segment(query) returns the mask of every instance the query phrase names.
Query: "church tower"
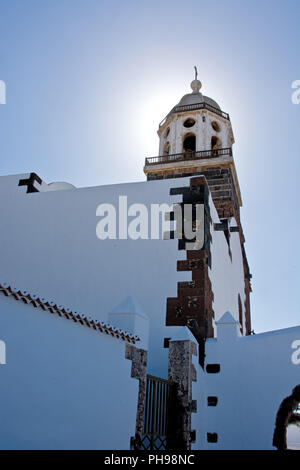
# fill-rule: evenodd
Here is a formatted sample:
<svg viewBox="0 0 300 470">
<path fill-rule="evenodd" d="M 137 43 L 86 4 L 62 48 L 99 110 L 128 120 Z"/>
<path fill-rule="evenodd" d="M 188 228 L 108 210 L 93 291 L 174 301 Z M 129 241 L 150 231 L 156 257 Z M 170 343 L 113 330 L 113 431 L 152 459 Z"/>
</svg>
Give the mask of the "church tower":
<svg viewBox="0 0 300 470">
<path fill-rule="evenodd" d="M 158 133 L 159 137 L 159 157 L 146 158 L 144 170 L 148 180 L 168 178 L 176 178 L 185 176 L 205 175 L 209 185 L 212 196 L 220 218 L 227 218 L 234 215 L 239 222 L 239 209 L 242 205 L 241 195 L 233 157 L 232 149 L 234 138 L 229 114 L 221 110 L 220 106 L 212 99 L 201 93 L 202 84 L 197 78 L 197 70 L 195 66 L 195 78 L 191 83 L 192 92 L 184 95 L 177 105 L 175 105 L 159 125 Z"/>
<path fill-rule="evenodd" d="M 221 223 L 221 229 L 228 230 L 230 218 L 235 217 L 239 230 L 244 269 L 246 317 L 250 319 L 250 304 L 249 297 L 251 290 L 251 277 L 244 247 L 244 237 L 240 219 L 240 208 L 242 204 L 241 194 L 233 156 L 232 147 L 234 143 L 234 138 L 229 115 L 223 111 L 215 101 L 201 93 L 202 84 L 198 79 L 197 69 L 195 66 L 195 77 L 191 84 L 192 92 L 184 95 L 178 103 L 171 110 L 159 125 L 158 133 L 159 139 L 159 155 L 145 160 L 144 172 L 149 180 L 186 177 L 200 175 L 205 176 L 209 189 Z"/>
</svg>

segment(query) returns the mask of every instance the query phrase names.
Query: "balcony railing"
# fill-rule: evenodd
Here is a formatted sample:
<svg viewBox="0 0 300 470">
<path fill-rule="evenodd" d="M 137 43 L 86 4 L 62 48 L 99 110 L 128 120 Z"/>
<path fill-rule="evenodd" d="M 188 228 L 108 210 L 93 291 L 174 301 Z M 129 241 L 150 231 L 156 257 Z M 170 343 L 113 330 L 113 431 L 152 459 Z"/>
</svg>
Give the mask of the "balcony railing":
<svg viewBox="0 0 300 470">
<path fill-rule="evenodd" d="M 145 166 L 171 163 L 183 161 L 198 160 L 204 159 L 215 158 L 223 156 L 232 156 L 232 148 L 224 148 L 222 149 L 213 150 L 197 151 L 187 151 L 184 153 L 175 154 L 159 156 L 148 158 L 145 159 Z"/>
<path fill-rule="evenodd" d="M 229 114 L 205 102 L 201 102 L 201 103 L 179 106 L 175 106 L 167 116 L 163 119 L 159 125 L 160 128 L 166 121 L 171 114 L 176 113 L 190 111 L 192 111 L 200 109 L 205 109 L 210 111 L 228 120 L 230 120 Z"/>
</svg>

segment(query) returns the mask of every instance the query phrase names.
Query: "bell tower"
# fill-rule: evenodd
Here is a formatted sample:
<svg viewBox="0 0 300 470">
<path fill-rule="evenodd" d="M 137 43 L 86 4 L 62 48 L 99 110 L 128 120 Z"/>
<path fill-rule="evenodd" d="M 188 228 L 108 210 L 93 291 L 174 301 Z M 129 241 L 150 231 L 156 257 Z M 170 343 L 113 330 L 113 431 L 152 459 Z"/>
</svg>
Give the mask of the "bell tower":
<svg viewBox="0 0 300 470">
<path fill-rule="evenodd" d="M 200 90 L 202 86 L 201 82 L 197 78 L 197 71 L 195 77 L 191 84 L 192 93 L 186 94 L 161 123 L 160 122 L 158 133 L 160 140 L 159 151 L 159 155 L 162 156 L 169 154 L 178 154 L 192 152 L 198 152 L 210 150 L 227 149 L 232 147 L 234 140 L 230 121 L 227 113 L 222 112 L 218 104 L 210 98 L 203 96 Z M 196 157 L 202 156 L 196 154 Z"/>
<path fill-rule="evenodd" d="M 145 160 L 144 172 L 148 180 L 170 178 L 177 178 L 187 176 L 204 175 L 207 180 L 211 194 L 220 218 L 235 217 L 238 223 L 240 222 L 240 208 L 242 204 L 241 194 L 233 157 L 232 148 L 234 140 L 229 114 L 221 110 L 220 106 L 211 98 L 201 93 L 202 84 L 198 79 L 198 74 L 195 66 L 195 77 L 191 84 L 192 93 L 185 94 L 161 122 L 157 131 L 159 138 L 159 155 Z"/>
<path fill-rule="evenodd" d="M 214 202 L 220 218 L 226 218 L 234 216 L 239 224 L 239 209 L 242 205 L 241 195 L 237 175 L 233 158 L 232 147 L 234 143 L 234 138 L 229 114 L 221 110 L 220 106 L 212 99 L 201 93 L 202 84 L 198 79 L 198 74 L 195 66 L 195 77 L 191 84 L 192 92 L 184 95 L 178 103 L 171 110 L 159 125 L 158 133 L 159 139 L 159 156 L 146 158 L 144 170 L 148 180 L 202 175 L 206 177 Z"/>
<path fill-rule="evenodd" d="M 250 307 L 251 277 L 244 246 L 245 241 L 240 219 L 240 208 L 242 204 L 241 194 L 233 156 L 232 147 L 234 143 L 234 138 L 229 115 L 221 109 L 215 101 L 201 93 L 202 84 L 198 79 L 197 69 L 195 66 L 195 76 L 191 84 L 192 92 L 184 95 L 178 103 L 171 110 L 159 125 L 158 133 L 159 139 L 159 155 L 145 159 L 144 172 L 149 180 L 186 177 L 200 175 L 205 176 L 209 189 L 221 223 L 219 229 L 226 231 L 229 225 L 229 219 L 234 217 L 238 226 L 244 269 L 246 317 L 250 319 Z"/>
</svg>

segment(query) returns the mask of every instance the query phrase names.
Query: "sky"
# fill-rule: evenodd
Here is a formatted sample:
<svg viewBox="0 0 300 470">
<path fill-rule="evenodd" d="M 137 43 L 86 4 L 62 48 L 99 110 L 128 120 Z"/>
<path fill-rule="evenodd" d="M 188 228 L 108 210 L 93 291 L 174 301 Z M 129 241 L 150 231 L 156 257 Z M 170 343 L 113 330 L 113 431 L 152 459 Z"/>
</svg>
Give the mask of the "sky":
<svg viewBox="0 0 300 470">
<path fill-rule="evenodd" d="M 194 75 L 193 65 L 197 65 L 203 93 L 215 99 L 224 111 L 230 114 L 235 140 L 233 152 L 243 198 L 241 216 L 246 242 L 245 246 L 252 275 L 251 313 L 253 329 L 257 332 L 289 327 L 300 324 L 298 293 L 300 289 L 299 258 L 299 183 L 300 167 L 299 142 L 300 106 L 292 103 L 292 82 L 300 79 L 300 30 L 299 26 L 300 2 L 292 0 L 212 0 L 208 1 L 144 0 L 0 0 L 0 79 L 6 83 L 6 105 L 0 105 L 0 175 L 36 172 L 45 182 L 66 181 L 80 187 L 145 180 L 143 172 L 144 158 L 158 155 L 158 124 L 183 95 L 190 91 L 189 85 Z"/>
</svg>

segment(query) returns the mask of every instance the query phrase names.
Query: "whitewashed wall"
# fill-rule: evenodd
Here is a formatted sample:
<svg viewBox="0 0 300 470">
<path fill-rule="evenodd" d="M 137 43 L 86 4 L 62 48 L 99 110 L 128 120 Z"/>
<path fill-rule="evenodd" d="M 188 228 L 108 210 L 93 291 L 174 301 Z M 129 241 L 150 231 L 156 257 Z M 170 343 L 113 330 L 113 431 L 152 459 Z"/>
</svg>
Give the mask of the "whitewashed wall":
<svg viewBox="0 0 300 470">
<path fill-rule="evenodd" d="M 6 364 L 0 365 L 0 396 L 1 410 L 0 449 L 129 449 L 131 436 L 135 435 L 135 429 L 138 389 L 138 380 L 131 377 L 131 361 L 125 358 L 125 342 L 47 312 L 1 294 L 0 299 L 0 338 L 6 344 Z"/>
<path fill-rule="evenodd" d="M 84 188 L 78 189 L 61 185 L 57 191 L 43 184 L 40 193 L 26 194 L 26 186 L 18 187 L 18 181 L 30 175 L 0 176 L 0 200 L 1 222 L 0 240 L 1 246 L 0 280 L 49 300 L 105 321 L 111 310 L 129 296 L 134 297 L 150 320 L 149 357 L 149 373 L 167 378 L 167 349 L 163 348 L 163 337 L 172 337 L 174 328 L 165 326 L 166 298 L 177 296 L 177 282 L 191 279 L 191 272 L 176 272 L 176 260 L 185 258 L 185 251 L 178 251 L 178 240 L 99 240 L 96 236 L 96 226 L 99 219 L 96 215 L 96 207 L 103 202 L 118 205 L 118 196 L 128 195 L 128 204 L 143 203 L 148 207 L 153 203 L 173 203 L 181 200 L 181 196 L 169 196 L 170 188 L 188 186 L 190 179 L 185 178 Z M 216 320 L 225 310 L 229 310 L 238 319 L 237 298 L 239 292 L 243 301 L 243 273 L 238 235 L 233 233 L 231 237 L 232 262 L 229 257 L 228 248 L 223 232 L 212 232 L 212 267 L 210 274 L 215 299 L 214 306 Z M 213 222 L 219 221 L 211 199 L 210 201 Z"/>
<path fill-rule="evenodd" d="M 300 326 L 243 337 L 239 333 L 239 325 L 232 322 L 226 324 L 218 324 L 218 338 L 206 340 L 206 364 L 220 364 L 220 372 L 215 374 L 209 374 L 203 371 L 194 357 L 194 364 L 197 370 L 197 382 L 193 384 L 193 399 L 197 399 L 197 413 L 192 415 L 192 429 L 196 430 L 196 441 L 193 445 L 193 449 L 273 449 L 272 442 L 276 416 L 282 400 L 291 394 L 294 387 L 300 384 L 300 364 L 294 364 L 291 359 L 292 355 L 295 351 L 292 347 L 292 343 L 296 340 L 300 340 Z M 207 396 L 218 396 L 218 406 L 207 406 Z M 207 433 L 218 433 L 218 443 L 207 443 Z"/>
<path fill-rule="evenodd" d="M 230 245 L 228 245 L 223 231 L 214 231 L 212 227 L 212 241 L 211 245 L 212 263 L 212 269 L 209 270 L 210 277 L 214 294 L 213 308 L 215 313 L 215 320 L 219 319 L 225 311 L 230 311 L 235 319 L 239 320 L 238 295 L 240 295 L 243 312 L 243 328 L 245 333 L 245 287 L 243 261 L 240 242 L 239 232 L 230 232 Z M 215 208 L 211 199 L 210 205 L 211 209 L 211 215 L 213 222 L 219 219 Z M 237 226 L 236 221 L 232 217 L 230 225 Z M 232 256 L 229 256 L 229 247 Z"/>
</svg>

